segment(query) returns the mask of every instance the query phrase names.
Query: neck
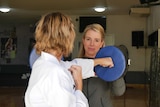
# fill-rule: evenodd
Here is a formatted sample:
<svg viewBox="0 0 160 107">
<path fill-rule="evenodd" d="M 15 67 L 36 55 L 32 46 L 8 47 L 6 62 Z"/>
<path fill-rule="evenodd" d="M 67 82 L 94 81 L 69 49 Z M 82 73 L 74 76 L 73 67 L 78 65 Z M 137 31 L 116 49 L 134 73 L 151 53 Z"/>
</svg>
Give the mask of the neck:
<svg viewBox="0 0 160 107">
<path fill-rule="evenodd" d="M 91 58 L 91 59 L 95 58 L 95 56 L 87 55 L 83 56 L 86 58 Z"/>
<path fill-rule="evenodd" d="M 49 50 L 48 53 L 54 56 L 60 61 L 62 58 L 62 54 L 58 54 L 57 51 L 53 50 Z"/>
</svg>

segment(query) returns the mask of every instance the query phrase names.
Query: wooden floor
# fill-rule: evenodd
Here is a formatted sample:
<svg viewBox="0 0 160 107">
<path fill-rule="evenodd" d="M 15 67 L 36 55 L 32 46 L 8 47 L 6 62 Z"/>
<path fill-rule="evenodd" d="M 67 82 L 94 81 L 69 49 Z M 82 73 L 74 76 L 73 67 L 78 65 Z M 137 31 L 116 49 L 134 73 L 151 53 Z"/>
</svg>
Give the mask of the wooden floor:
<svg viewBox="0 0 160 107">
<path fill-rule="evenodd" d="M 148 104 L 148 93 L 146 89 L 147 88 L 139 88 L 127 87 L 127 89 L 124 95 L 120 97 L 113 97 L 113 101 L 114 107 L 149 107 Z M 0 87 L 0 107 L 25 107 L 24 104 L 24 96 L 25 88 L 23 87 Z"/>
<path fill-rule="evenodd" d="M 120 97 L 113 97 L 114 100 L 113 101 L 114 107 L 149 107 L 149 97 L 148 92 L 149 94 L 148 88 L 144 87 L 143 88 L 141 87 L 127 87 L 127 89 L 124 95 Z"/>
</svg>

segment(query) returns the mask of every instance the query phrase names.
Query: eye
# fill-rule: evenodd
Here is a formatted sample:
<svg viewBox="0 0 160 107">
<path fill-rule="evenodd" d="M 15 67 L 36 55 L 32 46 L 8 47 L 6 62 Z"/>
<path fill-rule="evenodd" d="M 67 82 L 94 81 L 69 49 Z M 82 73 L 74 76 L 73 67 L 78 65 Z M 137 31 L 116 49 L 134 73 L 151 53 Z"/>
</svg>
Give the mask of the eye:
<svg viewBox="0 0 160 107">
<path fill-rule="evenodd" d="M 102 41 L 99 39 L 94 40 L 97 42 L 98 42 Z"/>
<path fill-rule="evenodd" d="M 89 38 L 85 38 L 85 40 L 89 41 L 91 39 Z"/>
<path fill-rule="evenodd" d="M 88 37 L 86 40 L 90 40 Z"/>
</svg>

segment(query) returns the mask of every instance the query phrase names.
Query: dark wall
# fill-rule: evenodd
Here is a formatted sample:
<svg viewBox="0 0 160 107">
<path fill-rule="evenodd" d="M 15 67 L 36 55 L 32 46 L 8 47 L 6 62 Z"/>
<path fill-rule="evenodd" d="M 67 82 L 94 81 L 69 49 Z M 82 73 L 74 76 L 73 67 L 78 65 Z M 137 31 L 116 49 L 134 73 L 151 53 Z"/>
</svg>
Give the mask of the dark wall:
<svg viewBox="0 0 160 107">
<path fill-rule="evenodd" d="M 15 35 L 17 42 L 17 46 L 15 58 L 10 59 L 7 63 L 7 60 L 4 58 L 0 57 L 0 86 L 26 86 L 28 82 L 28 79 L 30 74 L 29 61 L 30 42 L 31 38 L 34 38 L 33 30 L 31 33 L 30 25 L 0 25 L 0 39 L 3 38 L 7 38 L 11 36 L 10 33 L 12 32 L 12 28 L 15 28 Z M 2 50 L 0 47 L 0 51 Z"/>
<path fill-rule="evenodd" d="M 30 26 L 28 25 L 17 25 L 13 27 L 16 29 L 15 35 L 17 40 L 17 46 L 15 58 L 11 59 L 10 62 L 7 63 L 6 59 L 5 59 L 1 57 L 0 58 L 0 64 L 15 64 L 13 65 L 19 64 L 28 65 L 29 50 L 30 40 L 32 38 L 34 38 L 34 36 L 33 32 L 30 31 Z M 6 26 L 8 25 L 4 26 L 0 25 L 0 39 L 2 38 L 6 38 L 10 37 L 10 34 L 12 30 L 13 26 L 12 25 L 8 26 L 10 25 Z M 0 50 L 1 51 L 2 51 L 1 47 Z"/>
<path fill-rule="evenodd" d="M 149 82 L 149 77 L 147 73 L 143 71 L 128 71 L 125 76 L 124 78 L 125 78 L 126 83 L 131 84 L 148 84 Z"/>
<path fill-rule="evenodd" d="M 0 86 L 13 86 L 11 87 L 16 86 L 27 86 L 28 81 L 30 74 L 30 68 L 26 65 L 0 65 Z"/>
</svg>

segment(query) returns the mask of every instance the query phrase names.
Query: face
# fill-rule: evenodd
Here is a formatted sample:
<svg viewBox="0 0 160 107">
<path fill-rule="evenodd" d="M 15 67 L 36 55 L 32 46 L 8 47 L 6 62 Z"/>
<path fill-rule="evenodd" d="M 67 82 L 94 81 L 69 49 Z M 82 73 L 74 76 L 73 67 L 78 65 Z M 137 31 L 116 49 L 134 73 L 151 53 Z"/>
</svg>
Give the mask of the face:
<svg viewBox="0 0 160 107">
<path fill-rule="evenodd" d="M 86 33 L 84 40 L 83 38 L 83 43 L 85 51 L 85 57 L 94 58 L 95 58 L 96 55 L 100 48 L 103 46 L 104 42 L 103 41 L 100 33 L 92 30 L 88 30 Z"/>
</svg>

